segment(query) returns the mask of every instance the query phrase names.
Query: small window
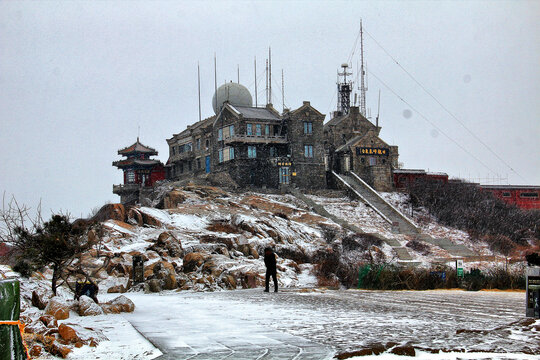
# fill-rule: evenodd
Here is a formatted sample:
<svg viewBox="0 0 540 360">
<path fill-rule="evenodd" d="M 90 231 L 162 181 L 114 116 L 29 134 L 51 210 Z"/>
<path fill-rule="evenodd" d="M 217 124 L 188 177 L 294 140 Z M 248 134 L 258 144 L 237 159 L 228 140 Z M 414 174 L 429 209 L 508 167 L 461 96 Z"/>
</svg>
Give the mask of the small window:
<svg viewBox="0 0 540 360">
<path fill-rule="evenodd" d="M 201 169 L 201 161 L 199 157 L 196 161 L 197 165 L 197 169 Z"/>
<path fill-rule="evenodd" d="M 223 129 L 218 129 L 218 141 L 224 140 L 223 139 Z"/>
<path fill-rule="evenodd" d="M 253 126 L 251 125 L 254 125 L 249 123 L 247 124 L 246 125 L 246 133 L 248 136 L 252 136 L 253 134 Z"/>
<path fill-rule="evenodd" d="M 175 155 L 176 153 L 176 148 L 177 147 L 173 146 L 171 148 L 171 155 Z"/>
<path fill-rule="evenodd" d="M 199 150 L 201 149 L 201 140 L 199 137 L 196 141 L 196 149 Z"/>
<path fill-rule="evenodd" d="M 256 124 L 256 136 L 260 137 L 261 135 L 262 137 L 262 125 L 260 124 Z"/>
<path fill-rule="evenodd" d="M 375 157 L 369 157 L 369 164 L 370 166 L 374 166 L 377 165 L 377 161 Z"/>
<path fill-rule="evenodd" d="M 270 126 L 271 125 L 267 124 L 265 126 L 265 134 L 266 136 L 270 136 Z"/>
<path fill-rule="evenodd" d="M 229 133 L 230 137 L 234 137 L 234 125 L 230 125 L 229 128 Z"/>
<path fill-rule="evenodd" d="M 539 196 L 537 192 L 524 192 L 520 194 L 521 199 L 522 198 L 538 198 Z"/>
<path fill-rule="evenodd" d="M 192 143 L 189 143 L 185 144 L 185 151 L 187 152 L 192 151 L 193 147 L 192 148 Z"/>
<path fill-rule="evenodd" d="M 234 159 L 234 148 L 230 147 L 232 148 L 229 148 L 229 159 L 232 160 Z"/>
<path fill-rule="evenodd" d="M 192 171 L 192 162 L 191 159 L 188 163 L 188 171 Z"/>
<path fill-rule="evenodd" d="M 511 193 L 509 192 L 503 192 L 502 195 L 504 197 L 511 197 Z"/>
<path fill-rule="evenodd" d="M 218 151 L 218 159 L 219 163 L 222 163 L 224 160 L 223 154 L 223 150 L 222 149 Z"/>
<path fill-rule="evenodd" d="M 256 150 L 256 146 L 248 146 L 248 158 L 256 158 L 257 156 Z"/>
<path fill-rule="evenodd" d="M 312 134 L 313 128 L 313 123 L 311 122 L 304 122 L 304 134 Z"/>
<path fill-rule="evenodd" d="M 269 153 L 270 157 L 275 157 L 277 154 L 276 148 L 273 146 L 271 146 L 269 150 Z"/>
<path fill-rule="evenodd" d="M 209 139 L 206 139 L 205 141 L 205 145 L 207 151 L 209 149 L 209 145 L 210 143 Z"/>
<path fill-rule="evenodd" d="M 305 157 L 310 158 L 314 157 L 313 156 L 313 146 L 311 145 L 305 145 L 304 148 L 305 151 L 304 152 Z"/>
</svg>

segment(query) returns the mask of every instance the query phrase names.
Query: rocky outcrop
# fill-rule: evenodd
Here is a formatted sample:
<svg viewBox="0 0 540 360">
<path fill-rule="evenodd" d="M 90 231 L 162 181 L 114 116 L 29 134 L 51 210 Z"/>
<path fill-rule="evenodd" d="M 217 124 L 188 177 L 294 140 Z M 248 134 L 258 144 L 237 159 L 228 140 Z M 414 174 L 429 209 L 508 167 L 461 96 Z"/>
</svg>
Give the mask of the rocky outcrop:
<svg viewBox="0 0 540 360">
<path fill-rule="evenodd" d="M 53 316 L 56 320 L 63 320 L 69 318 L 69 306 L 64 300 L 59 297 L 55 296 L 50 299 L 47 305 L 44 310 L 46 314 Z"/>
<path fill-rule="evenodd" d="M 79 298 L 79 302 L 78 313 L 81 316 L 92 316 L 103 315 L 104 313 L 103 309 L 90 298 L 84 295 Z"/>
<path fill-rule="evenodd" d="M 123 312 L 133 312 L 135 308 L 135 304 L 131 300 L 125 296 L 121 295 L 110 301 L 101 305 L 101 306 L 105 313 L 112 313 L 117 314 Z"/>
<path fill-rule="evenodd" d="M 188 273 L 197 270 L 205 261 L 208 257 L 206 254 L 198 252 L 191 252 L 193 253 L 189 253 L 184 257 L 183 270 L 184 272 Z"/>
<path fill-rule="evenodd" d="M 46 295 L 35 290 L 32 293 L 32 297 L 31 302 L 32 300 L 32 305 L 36 307 L 40 310 L 44 310 L 47 305 L 48 299 L 46 299 Z"/>
<path fill-rule="evenodd" d="M 122 222 L 126 221 L 126 212 L 125 207 L 121 204 L 105 204 L 91 219 L 92 221 L 103 222 L 109 220 L 117 220 Z"/>
</svg>

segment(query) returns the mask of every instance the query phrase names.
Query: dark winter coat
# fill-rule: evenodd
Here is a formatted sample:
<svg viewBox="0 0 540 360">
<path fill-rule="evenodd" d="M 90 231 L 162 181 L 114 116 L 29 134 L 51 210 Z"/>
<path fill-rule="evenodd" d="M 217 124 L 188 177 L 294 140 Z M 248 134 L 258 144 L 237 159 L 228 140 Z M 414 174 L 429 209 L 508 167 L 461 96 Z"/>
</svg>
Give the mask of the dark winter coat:
<svg viewBox="0 0 540 360">
<path fill-rule="evenodd" d="M 276 259 L 275 255 L 271 249 L 265 249 L 265 253 L 264 258 L 265 265 L 267 269 L 267 271 L 274 272 L 276 272 Z"/>
</svg>

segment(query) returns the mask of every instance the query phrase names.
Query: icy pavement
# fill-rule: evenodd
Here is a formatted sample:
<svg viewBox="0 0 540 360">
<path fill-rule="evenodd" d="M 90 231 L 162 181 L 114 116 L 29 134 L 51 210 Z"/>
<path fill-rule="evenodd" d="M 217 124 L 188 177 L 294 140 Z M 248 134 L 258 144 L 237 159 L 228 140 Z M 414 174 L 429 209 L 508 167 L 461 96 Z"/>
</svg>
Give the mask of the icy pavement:
<svg viewBox="0 0 540 360">
<path fill-rule="evenodd" d="M 503 358 L 540 359 L 540 345 L 538 331 L 521 332 L 508 324 L 523 318 L 524 294 L 511 292 L 417 291 L 337 291 L 287 290 L 277 293 L 264 293 L 260 289 L 208 293 L 184 292 L 157 295 L 125 294 L 136 303 L 136 312 L 123 316 L 165 354 L 162 359 L 329 359 L 336 353 L 360 349 L 374 343 L 392 342 L 411 345 L 418 349 L 431 350 L 466 351 L 470 354 L 456 358 L 497 359 L 490 353 L 505 354 Z M 473 353 L 486 353 L 485 357 L 469 357 Z"/>
</svg>

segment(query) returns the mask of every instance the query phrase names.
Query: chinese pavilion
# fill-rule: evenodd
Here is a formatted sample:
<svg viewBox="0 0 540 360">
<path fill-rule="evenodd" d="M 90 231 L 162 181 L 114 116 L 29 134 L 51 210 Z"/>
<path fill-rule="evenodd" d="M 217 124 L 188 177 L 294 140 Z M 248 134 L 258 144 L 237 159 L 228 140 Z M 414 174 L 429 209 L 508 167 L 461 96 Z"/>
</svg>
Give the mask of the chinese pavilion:
<svg viewBox="0 0 540 360">
<path fill-rule="evenodd" d="M 141 190 L 147 188 L 152 188 L 156 182 L 165 179 L 165 170 L 164 165 L 159 161 L 150 157 L 159 154 L 156 150 L 141 143 L 138 137 L 136 142 L 130 146 L 118 151 L 118 154 L 127 157 L 119 161 L 115 161 L 111 164 L 124 171 L 124 183 L 121 185 L 113 185 L 113 193 L 119 195 L 123 204 L 129 204 L 138 202 Z"/>
</svg>

